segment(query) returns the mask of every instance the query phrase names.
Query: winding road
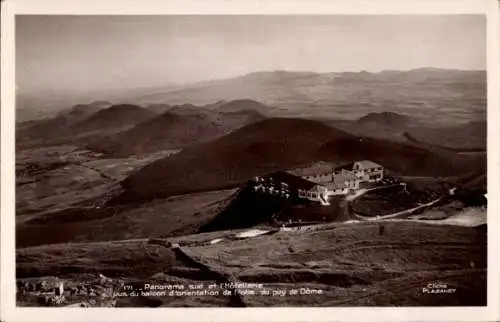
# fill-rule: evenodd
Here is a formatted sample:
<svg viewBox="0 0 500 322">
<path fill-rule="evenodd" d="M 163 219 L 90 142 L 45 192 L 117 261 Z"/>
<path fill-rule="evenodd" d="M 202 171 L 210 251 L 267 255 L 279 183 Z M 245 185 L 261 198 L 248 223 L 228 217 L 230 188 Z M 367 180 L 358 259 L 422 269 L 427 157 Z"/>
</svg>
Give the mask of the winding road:
<svg viewBox="0 0 500 322">
<path fill-rule="evenodd" d="M 394 187 L 399 186 L 406 186 L 406 184 L 404 183 L 398 183 L 400 184 L 396 184 L 385 186 L 377 187 L 365 189 L 361 189 L 356 192 L 355 194 L 346 196 L 345 200 L 350 202 L 360 197 L 366 193 L 371 191 L 385 189 Z"/>
<path fill-rule="evenodd" d="M 358 218 L 364 220 L 372 221 L 381 220 L 399 217 L 404 215 L 411 214 L 416 211 L 433 205 L 442 200 L 442 197 L 427 203 L 423 204 L 413 208 L 408 209 L 394 213 L 386 215 L 373 217 L 368 217 L 357 214 L 353 214 Z"/>
<path fill-rule="evenodd" d="M 387 219 L 391 219 L 402 216 L 407 215 L 424 208 L 430 207 L 442 200 L 444 196 L 424 204 L 420 204 L 419 206 L 390 214 L 381 216 L 369 217 L 360 215 L 353 212 L 352 214 L 358 219 L 362 220 L 371 221 L 383 220 Z M 370 191 L 397 186 L 398 185 L 390 185 L 392 186 L 378 187 L 370 189 L 365 189 L 359 190 L 356 194 L 346 197 L 345 201 L 351 202 L 361 196 Z M 449 189 L 448 195 L 452 195 L 455 193 L 456 187 Z M 400 183 L 401 186 L 406 186 L 406 183 Z"/>
</svg>

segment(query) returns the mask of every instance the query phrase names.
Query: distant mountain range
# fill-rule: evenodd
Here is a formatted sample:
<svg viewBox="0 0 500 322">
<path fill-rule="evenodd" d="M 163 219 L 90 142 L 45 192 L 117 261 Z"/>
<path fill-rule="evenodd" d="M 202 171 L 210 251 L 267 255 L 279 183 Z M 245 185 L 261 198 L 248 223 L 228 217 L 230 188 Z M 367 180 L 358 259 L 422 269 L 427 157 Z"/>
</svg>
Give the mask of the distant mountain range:
<svg viewBox="0 0 500 322">
<path fill-rule="evenodd" d="M 270 107 L 268 113 L 274 116 L 315 117 L 332 117 L 350 119 L 355 119 L 372 112 L 392 111 L 416 117 L 431 122 L 438 118 L 440 122 L 462 122 L 485 119 L 486 107 L 486 73 L 482 71 L 463 71 L 429 68 L 406 71 L 384 71 L 377 73 L 362 72 L 328 73 L 296 72 L 281 71 L 252 73 L 244 76 L 229 79 L 203 82 L 178 89 L 157 92 L 134 98 L 137 103 L 157 103 L 162 102 L 171 104 L 190 103 L 200 105 L 210 104 L 222 100 L 253 99 Z"/>
<path fill-rule="evenodd" d="M 131 91 L 114 92 L 110 94 L 114 99 L 134 104 L 159 108 L 187 103 L 216 109 L 219 103 L 246 99 L 260 102 L 265 105 L 265 111 L 256 106 L 250 107 L 261 113 L 273 116 L 304 117 L 324 117 L 350 119 L 356 119 L 372 112 L 390 111 L 415 117 L 427 122 L 462 123 L 486 119 L 486 71 L 465 71 L 430 68 L 423 68 L 407 71 L 383 71 L 378 73 L 362 72 L 324 73 L 281 71 L 263 71 L 228 79 L 207 81 L 184 85 L 149 88 L 141 88 Z M 36 111 L 36 100 L 30 100 L 28 95 L 19 98 L 18 115 L 26 114 L 28 106 Z M 106 93 L 100 93 L 99 99 L 106 99 Z"/>
</svg>

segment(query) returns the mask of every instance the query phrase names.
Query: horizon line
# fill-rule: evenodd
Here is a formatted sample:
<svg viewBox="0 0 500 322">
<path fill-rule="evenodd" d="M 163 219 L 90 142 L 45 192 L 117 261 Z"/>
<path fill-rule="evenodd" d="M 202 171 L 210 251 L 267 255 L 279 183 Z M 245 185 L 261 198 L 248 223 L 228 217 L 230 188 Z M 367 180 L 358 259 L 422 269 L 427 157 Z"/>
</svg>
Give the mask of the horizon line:
<svg viewBox="0 0 500 322">
<path fill-rule="evenodd" d="M 204 82 L 221 81 L 244 77 L 255 74 L 264 73 L 277 73 L 281 72 L 288 73 L 306 73 L 319 75 L 355 73 L 359 74 L 363 73 L 368 74 L 379 74 L 385 72 L 409 72 L 423 70 L 457 71 L 462 72 L 487 72 L 487 68 L 481 69 L 471 69 L 451 68 L 426 66 L 407 69 L 383 69 L 376 71 L 371 71 L 364 69 L 357 70 L 329 71 L 296 70 L 294 69 L 279 69 L 257 70 L 237 75 L 217 78 L 209 78 L 193 81 L 182 82 L 182 83 L 167 82 L 163 85 L 140 85 L 129 87 L 116 87 L 105 89 L 95 89 L 87 91 L 87 93 L 109 91 L 115 91 L 139 89 L 152 89 L 170 87 L 175 91 L 174 87 L 187 86 L 191 86 L 206 83 Z M 15 95 L 31 93 L 31 94 L 35 94 L 49 91 L 51 92 L 57 90 L 48 88 L 42 89 L 36 89 L 24 90 L 19 86 L 15 85 Z"/>
</svg>

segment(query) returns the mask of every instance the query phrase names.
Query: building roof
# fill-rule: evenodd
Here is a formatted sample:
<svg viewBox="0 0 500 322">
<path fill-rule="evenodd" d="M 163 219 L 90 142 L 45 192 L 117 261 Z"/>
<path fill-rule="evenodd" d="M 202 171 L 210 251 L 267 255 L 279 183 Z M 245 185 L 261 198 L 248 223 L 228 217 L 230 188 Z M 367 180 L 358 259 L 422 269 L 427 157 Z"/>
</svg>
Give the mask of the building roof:
<svg viewBox="0 0 500 322">
<path fill-rule="evenodd" d="M 273 173 L 268 176 L 267 177 L 277 181 L 285 183 L 294 188 L 299 189 L 309 190 L 315 187 L 320 185 L 318 184 L 302 178 L 298 176 L 282 171 L 278 171 L 274 173 Z"/>
<path fill-rule="evenodd" d="M 354 181 L 358 180 L 358 179 L 354 173 L 350 171 L 343 169 L 342 169 L 340 173 L 335 174 L 333 177 L 333 183 L 340 183 L 344 184 L 347 181 Z"/>
<path fill-rule="evenodd" d="M 345 182 L 338 183 L 332 182 L 330 182 L 324 185 L 329 189 L 333 190 L 344 189 L 348 187 L 345 183 Z"/>
<path fill-rule="evenodd" d="M 340 166 L 336 168 L 335 167 L 335 172 L 337 172 L 344 169 L 345 170 L 349 170 L 349 171 L 353 170 L 354 165 L 355 163 L 359 164 L 362 169 L 368 169 L 380 167 L 384 167 L 383 166 L 379 164 L 369 160 L 358 160 L 360 161 L 351 162 Z"/>
<path fill-rule="evenodd" d="M 349 163 L 345 164 L 344 164 L 335 168 L 334 171 L 337 172 L 342 170 L 346 170 L 350 171 L 353 170 L 354 162 Z"/>
<path fill-rule="evenodd" d="M 301 176 L 309 176 L 329 174 L 332 173 L 334 168 L 335 168 L 335 164 L 331 162 L 321 161 L 319 161 L 304 167 L 293 169 L 286 172 L 288 172 L 294 175 Z"/>
<path fill-rule="evenodd" d="M 362 169 L 369 169 L 373 168 L 382 167 L 381 165 L 369 160 L 363 160 L 354 162 L 360 165 Z"/>
</svg>

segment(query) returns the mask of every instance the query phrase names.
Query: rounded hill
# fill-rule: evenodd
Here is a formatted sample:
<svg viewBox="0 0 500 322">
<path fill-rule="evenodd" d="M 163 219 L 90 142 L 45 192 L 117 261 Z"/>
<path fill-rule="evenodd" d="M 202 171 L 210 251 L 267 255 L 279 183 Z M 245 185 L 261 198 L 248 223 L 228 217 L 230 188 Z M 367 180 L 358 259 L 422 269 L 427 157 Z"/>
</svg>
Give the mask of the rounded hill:
<svg viewBox="0 0 500 322">
<path fill-rule="evenodd" d="M 349 137 L 350 135 L 330 127 L 320 122 L 298 119 L 272 118 L 251 124 L 215 140 L 186 148 L 174 155 L 154 162 L 128 177 L 122 184 L 130 195 L 140 199 L 178 194 L 199 190 L 200 191 L 238 185 L 256 176 L 283 169 L 308 163 L 316 157 L 317 150 L 324 144 L 333 138 Z"/>
<path fill-rule="evenodd" d="M 140 123 L 125 131 L 92 143 L 87 148 L 103 153 L 118 156 L 126 156 L 134 154 L 150 153 L 167 149 L 177 149 L 213 139 L 228 133 L 245 125 L 255 122 L 264 118 L 261 114 L 255 111 L 243 111 L 232 113 L 220 113 L 191 105 L 187 104 L 172 107 L 165 113 Z"/>
<path fill-rule="evenodd" d="M 128 104 L 122 104 L 118 105 L 114 105 L 108 108 L 102 109 L 98 111 L 91 116 L 80 123 L 76 124 L 75 128 L 79 131 L 86 131 L 101 130 L 132 125 L 150 118 L 156 115 L 155 113 L 139 106 Z"/>
<path fill-rule="evenodd" d="M 225 129 L 222 122 L 215 115 L 203 114 L 179 114 L 170 112 L 166 112 L 156 117 L 138 124 L 126 131 L 118 134 L 110 138 L 96 142 L 88 147 L 92 150 L 120 156 L 134 154 L 138 154 L 154 152 L 165 149 L 178 148 L 200 141 L 206 140 L 225 133 Z"/>
<path fill-rule="evenodd" d="M 246 110 L 253 110 L 258 112 L 262 114 L 266 114 L 270 108 L 266 105 L 254 100 L 248 99 L 241 99 L 239 100 L 234 100 L 229 102 L 225 102 L 217 106 L 216 109 L 219 112 L 227 113 L 230 112 L 238 112 Z"/>
<path fill-rule="evenodd" d="M 356 137 L 316 121 L 300 119 L 271 118 L 244 127 L 229 134 L 214 140 L 186 148 L 174 155 L 154 162 L 132 174 L 121 183 L 126 191 L 124 195 L 129 200 L 149 199 L 199 191 L 214 190 L 238 186 L 256 176 L 293 168 L 321 160 L 336 162 L 350 162 L 361 159 L 368 159 L 382 164 L 390 170 L 407 175 L 433 175 L 442 176 L 465 172 L 479 165 L 471 159 L 453 154 L 440 155 L 424 149 L 389 141 Z"/>
</svg>

